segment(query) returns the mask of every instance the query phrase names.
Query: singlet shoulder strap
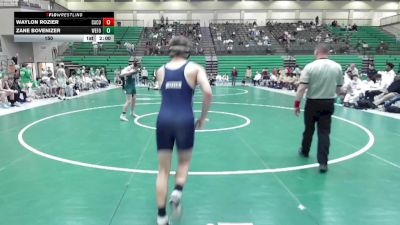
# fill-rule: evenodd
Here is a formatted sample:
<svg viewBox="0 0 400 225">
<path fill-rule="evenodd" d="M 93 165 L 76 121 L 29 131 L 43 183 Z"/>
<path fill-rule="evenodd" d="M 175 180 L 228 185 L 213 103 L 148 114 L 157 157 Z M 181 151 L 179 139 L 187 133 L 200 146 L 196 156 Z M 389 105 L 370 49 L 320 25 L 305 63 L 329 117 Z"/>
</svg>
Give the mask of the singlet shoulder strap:
<svg viewBox="0 0 400 225">
<path fill-rule="evenodd" d="M 166 64 L 164 64 L 164 70 L 174 71 L 183 70 L 185 69 L 187 65 L 190 61 L 189 60 L 187 61 L 181 66 L 176 69 L 168 69 L 166 66 Z"/>
</svg>

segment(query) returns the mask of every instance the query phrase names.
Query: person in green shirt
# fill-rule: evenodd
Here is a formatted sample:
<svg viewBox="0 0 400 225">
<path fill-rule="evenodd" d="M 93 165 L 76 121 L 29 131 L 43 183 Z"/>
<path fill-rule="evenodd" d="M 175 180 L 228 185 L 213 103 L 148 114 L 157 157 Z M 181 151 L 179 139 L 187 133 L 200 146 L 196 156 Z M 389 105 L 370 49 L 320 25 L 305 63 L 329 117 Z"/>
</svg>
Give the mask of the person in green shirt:
<svg viewBox="0 0 400 225">
<path fill-rule="evenodd" d="M 23 63 L 25 64 L 22 64 L 22 69 L 21 67 L 19 74 L 20 72 L 20 81 L 23 89 L 27 89 L 32 83 L 32 72 L 31 68 L 29 68 L 27 63 Z"/>
<path fill-rule="evenodd" d="M 90 77 L 94 77 L 96 74 L 95 73 L 95 69 L 94 71 L 93 67 L 90 67 L 89 73 Z"/>
</svg>

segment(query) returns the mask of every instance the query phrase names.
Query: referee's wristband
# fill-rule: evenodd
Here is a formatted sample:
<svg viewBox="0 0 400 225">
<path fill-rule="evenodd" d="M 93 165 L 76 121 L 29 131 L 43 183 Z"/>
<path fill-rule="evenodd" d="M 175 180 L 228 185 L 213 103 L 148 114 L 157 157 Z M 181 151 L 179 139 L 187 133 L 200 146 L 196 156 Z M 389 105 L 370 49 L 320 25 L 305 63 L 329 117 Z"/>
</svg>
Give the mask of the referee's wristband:
<svg viewBox="0 0 400 225">
<path fill-rule="evenodd" d="M 300 101 L 296 100 L 294 102 L 294 108 L 300 108 Z"/>
</svg>

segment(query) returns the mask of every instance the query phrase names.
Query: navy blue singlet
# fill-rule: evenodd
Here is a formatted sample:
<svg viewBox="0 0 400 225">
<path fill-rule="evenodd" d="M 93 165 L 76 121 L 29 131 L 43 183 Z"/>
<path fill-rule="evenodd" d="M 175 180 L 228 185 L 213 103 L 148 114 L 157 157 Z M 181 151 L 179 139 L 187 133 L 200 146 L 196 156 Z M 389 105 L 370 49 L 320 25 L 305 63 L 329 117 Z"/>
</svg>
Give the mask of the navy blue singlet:
<svg viewBox="0 0 400 225">
<path fill-rule="evenodd" d="M 189 62 L 187 62 L 176 70 L 171 70 L 164 67 L 164 79 L 160 89 L 162 96 L 162 101 L 160 110 L 158 116 L 156 129 L 157 145 L 158 150 L 163 149 L 172 150 L 175 142 L 179 150 L 187 150 L 192 148 L 194 144 L 195 124 L 193 110 L 193 98 L 194 90 L 187 82 L 185 78 L 184 71 Z"/>
</svg>

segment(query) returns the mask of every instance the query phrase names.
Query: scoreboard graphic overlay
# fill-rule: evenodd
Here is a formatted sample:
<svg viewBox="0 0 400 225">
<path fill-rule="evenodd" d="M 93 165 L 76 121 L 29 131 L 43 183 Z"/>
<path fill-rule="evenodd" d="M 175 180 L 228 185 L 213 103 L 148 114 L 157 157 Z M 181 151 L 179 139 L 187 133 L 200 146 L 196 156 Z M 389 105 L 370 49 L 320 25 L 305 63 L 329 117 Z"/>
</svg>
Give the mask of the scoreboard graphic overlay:
<svg viewBox="0 0 400 225">
<path fill-rule="evenodd" d="M 14 12 L 14 41 L 17 42 L 114 42 L 114 12 Z"/>
</svg>

